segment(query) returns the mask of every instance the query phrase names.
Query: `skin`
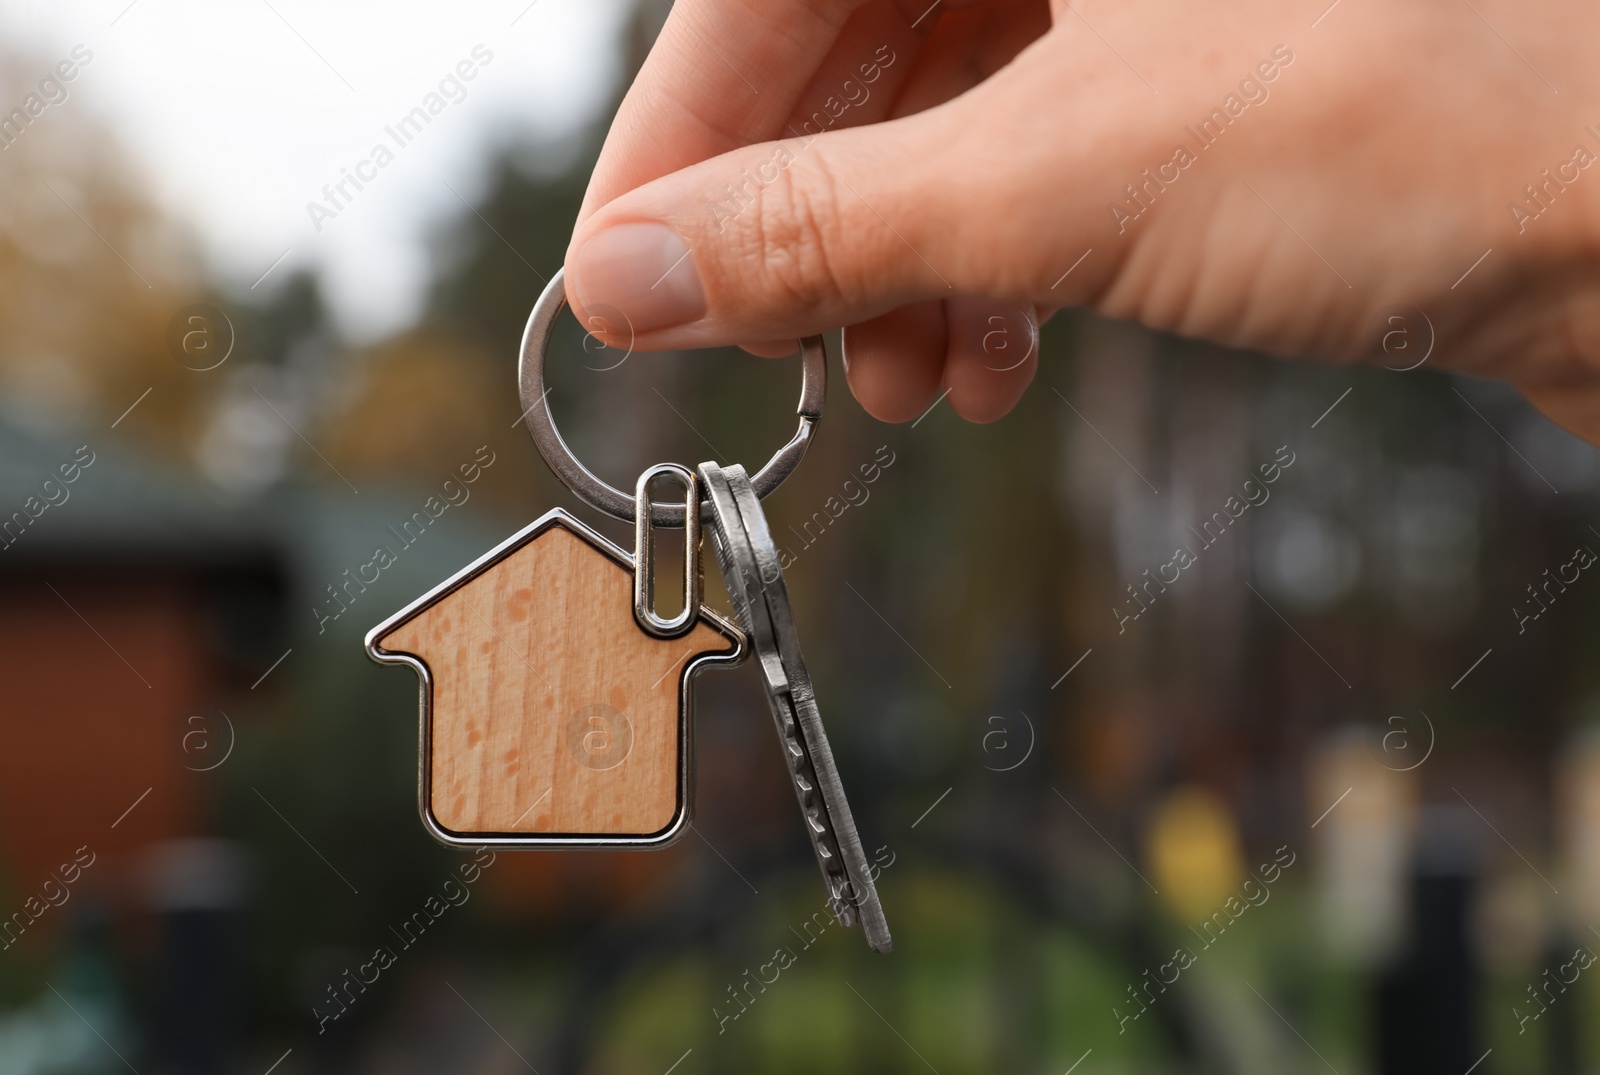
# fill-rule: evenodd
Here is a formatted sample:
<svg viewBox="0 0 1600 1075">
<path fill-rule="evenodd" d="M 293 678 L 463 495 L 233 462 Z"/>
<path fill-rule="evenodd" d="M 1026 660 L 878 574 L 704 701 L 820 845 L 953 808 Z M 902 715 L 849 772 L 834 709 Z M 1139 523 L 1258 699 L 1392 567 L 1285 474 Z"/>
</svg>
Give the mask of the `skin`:
<svg viewBox="0 0 1600 1075">
<path fill-rule="evenodd" d="M 584 243 L 614 224 L 662 221 L 686 243 L 705 298 L 705 317 L 615 342 L 647 350 L 742 343 L 760 355 L 793 350 L 769 343 L 846 325 L 847 378 L 864 408 L 887 422 L 915 418 L 946 388 L 954 410 L 973 421 L 993 421 L 1012 408 L 1035 374 L 1034 326 L 1061 306 L 1080 305 L 1154 328 L 1284 355 L 1410 367 L 1431 331 L 1429 366 L 1509 380 L 1559 424 L 1600 444 L 1600 74 L 1590 54 L 1600 35 L 1600 8 L 1538 0 L 1339 0 L 1219 0 L 1215 3 L 995 0 L 966 4 L 925 0 L 679 0 L 609 132 L 567 255 L 568 295 L 584 317 Z M 803 141 L 789 132 L 849 89 L 845 83 L 885 48 L 895 57 L 827 132 Z M 730 185 L 765 165 L 770 176 L 730 220 L 713 211 Z M 1233 94 L 1244 107 L 1209 148 L 1190 133 Z M 1124 189 L 1145 171 L 1171 179 L 1139 206 Z M 1547 182 L 1542 170 L 1572 177 L 1531 202 L 1523 188 Z M 1158 174 L 1182 145 L 1195 160 Z M 770 163 L 781 144 L 794 158 L 776 170 Z"/>
</svg>

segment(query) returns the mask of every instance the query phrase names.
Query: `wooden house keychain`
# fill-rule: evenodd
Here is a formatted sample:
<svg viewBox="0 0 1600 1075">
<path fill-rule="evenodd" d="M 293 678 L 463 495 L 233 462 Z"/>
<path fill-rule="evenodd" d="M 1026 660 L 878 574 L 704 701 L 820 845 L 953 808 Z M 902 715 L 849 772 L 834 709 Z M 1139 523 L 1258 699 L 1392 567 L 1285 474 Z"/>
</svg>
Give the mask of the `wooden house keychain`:
<svg viewBox="0 0 1600 1075">
<path fill-rule="evenodd" d="M 681 835 L 690 820 L 692 793 L 692 682 L 701 668 L 736 664 L 753 648 L 760 662 L 786 763 L 839 923 L 864 922 L 869 944 L 887 952 L 890 939 L 794 637 L 781 576 L 757 499 L 774 490 L 802 460 L 821 414 L 827 360 L 821 337 L 804 339 L 798 430 L 756 475 L 703 463 L 698 473 L 670 462 L 643 471 L 631 497 L 598 478 L 575 458 L 553 424 L 544 383 L 544 354 L 566 295 L 558 272 L 535 305 L 523 337 L 519 379 L 528 427 L 547 464 L 582 500 L 608 515 L 635 523 L 635 547 L 631 555 L 559 507 L 368 632 L 366 650 L 379 663 L 409 665 L 420 677 L 419 809 L 427 831 L 446 844 L 536 849 L 662 847 Z M 669 620 L 653 611 L 653 530 L 657 527 L 684 527 L 683 608 Z M 701 605 L 701 521 L 711 522 L 740 627 Z M 686 491 L 681 503 L 654 503 L 650 490 L 659 478 L 674 478 Z"/>
<path fill-rule="evenodd" d="M 447 845 L 527 848 L 661 846 L 679 836 L 690 817 L 692 679 L 700 669 L 740 662 L 747 652 L 742 631 L 700 604 L 699 510 L 687 512 L 683 611 L 669 622 L 651 611 L 650 521 L 684 526 L 686 505 L 698 501 L 696 477 L 685 468 L 666 463 L 645 471 L 632 498 L 598 480 L 573 457 L 553 425 L 542 383 L 542 355 L 564 299 L 559 273 L 536 305 L 524 335 L 522 375 L 538 378 L 527 420 L 541 449 L 558 474 L 572 486 L 571 467 L 602 493 L 594 506 L 618 518 L 636 520 L 636 550 L 628 553 L 563 509 L 554 509 L 370 631 L 365 644 L 375 661 L 412 666 L 420 678 L 419 809 L 427 831 Z M 655 477 L 671 473 L 686 486 L 685 504 L 636 510 Z M 776 461 L 775 485 L 802 457 L 817 417 L 811 414 Z M 806 370 L 809 389 L 825 375 L 821 362 Z"/>
</svg>

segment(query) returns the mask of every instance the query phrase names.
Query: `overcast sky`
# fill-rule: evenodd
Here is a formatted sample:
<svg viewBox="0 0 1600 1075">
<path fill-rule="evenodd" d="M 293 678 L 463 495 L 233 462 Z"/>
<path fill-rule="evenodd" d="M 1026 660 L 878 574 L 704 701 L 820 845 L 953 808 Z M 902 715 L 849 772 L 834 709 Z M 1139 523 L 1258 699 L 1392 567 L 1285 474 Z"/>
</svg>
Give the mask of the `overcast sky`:
<svg viewBox="0 0 1600 1075">
<path fill-rule="evenodd" d="M 629 7 L 625 0 L 520 0 L 447 4 L 428 0 L 340 3 L 305 0 L 120 0 L 67 4 L 54 0 L 0 0 L 0 34 L 31 51 L 40 70 L 16 74 L 35 83 L 80 43 L 94 52 L 64 107 L 91 109 L 113 125 L 159 202 L 198 232 L 214 269 L 236 288 L 247 289 L 268 270 L 262 291 L 296 267 L 324 268 L 330 297 L 346 331 L 369 339 L 404 326 L 415 317 L 427 279 L 422 242 L 428 222 L 460 213 L 483 192 L 484 165 L 496 145 L 571 128 L 603 106 L 616 69 L 615 45 Z M 327 217 L 314 222 L 306 203 L 329 205 L 321 188 L 355 172 L 375 177 Z M 385 133 L 414 108 L 431 105 L 439 113 L 416 135 Z M 446 85 L 437 101 L 427 97 L 463 63 L 474 77 Z M 377 160 L 373 150 L 386 144 L 393 160 Z"/>
</svg>

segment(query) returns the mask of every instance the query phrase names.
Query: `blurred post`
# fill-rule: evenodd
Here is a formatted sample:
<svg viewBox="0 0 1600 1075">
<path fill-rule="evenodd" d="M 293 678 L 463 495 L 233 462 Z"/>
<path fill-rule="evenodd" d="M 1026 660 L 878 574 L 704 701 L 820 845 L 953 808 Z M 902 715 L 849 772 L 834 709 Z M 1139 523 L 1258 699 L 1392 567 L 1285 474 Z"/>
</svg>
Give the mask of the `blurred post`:
<svg viewBox="0 0 1600 1075">
<path fill-rule="evenodd" d="M 1482 973 L 1472 933 L 1479 868 L 1476 840 L 1483 825 L 1465 807 L 1449 805 L 1425 807 L 1421 815 L 1414 866 L 1409 879 L 1410 894 L 1405 946 L 1377 981 L 1374 993 L 1378 1070 L 1383 1075 L 1462 1075 L 1479 1059 Z"/>
<path fill-rule="evenodd" d="M 1316 882 L 1325 937 L 1333 957 L 1369 968 L 1380 964 L 1395 948 L 1402 932 L 1405 874 L 1415 834 L 1417 793 L 1413 774 L 1383 765 L 1373 736 L 1358 727 L 1338 730 L 1314 753 L 1308 776 L 1308 816 L 1313 824 Z"/>
<path fill-rule="evenodd" d="M 158 1050 L 169 1071 L 177 1075 L 216 1075 L 229 1070 L 238 1026 L 241 917 L 249 886 L 245 854 L 238 844 L 213 838 L 168 841 L 151 848 L 147 862 L 147 897 L 160 926 L 161 953 Z"/>
</svg>

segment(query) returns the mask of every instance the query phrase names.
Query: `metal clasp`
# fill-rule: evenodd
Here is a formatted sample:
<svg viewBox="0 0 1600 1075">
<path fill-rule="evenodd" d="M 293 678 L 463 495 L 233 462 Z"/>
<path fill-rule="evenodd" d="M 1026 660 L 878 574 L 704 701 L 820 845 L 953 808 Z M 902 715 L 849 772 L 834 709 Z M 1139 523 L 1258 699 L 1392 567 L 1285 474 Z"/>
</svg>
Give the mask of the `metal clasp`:
<svg viewBox="0 0 1600 1075">
<path fill-rule="evenodd" d="M 670 639 L 687 633 L 694 624 L 700 608 L 702 585 L 700 542 L 699 479 L 695 473 L 678 464 L 668 462 L 654 465 L 643 472 L 637 481 L 634 500 L 635 541 L 634 562 L 634 614 L 639 627 L 656 638 Z M 671 620 L 660 617 L 653 608 L 654 552 L 652 537 L 653 524 L 661 512 L 650 498 L 650 487 L 658 477 L 672 477 L 684 486 L 685 494 L 682 517 L 684 521 L 683 608 Z"/>
</svg>

